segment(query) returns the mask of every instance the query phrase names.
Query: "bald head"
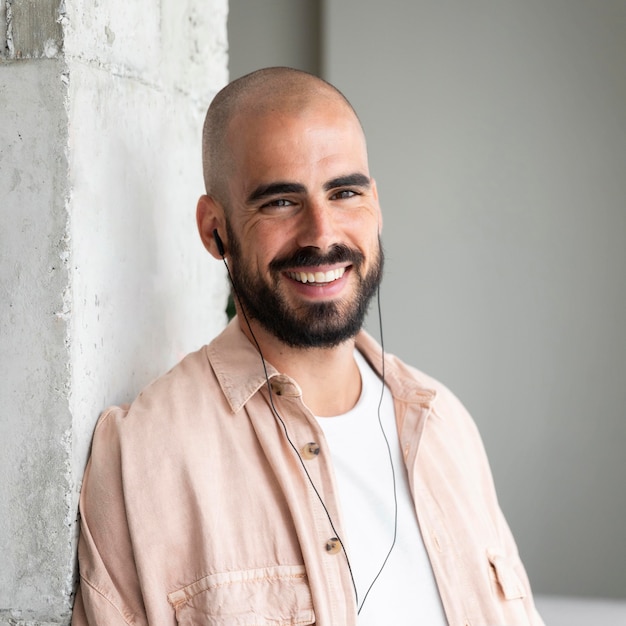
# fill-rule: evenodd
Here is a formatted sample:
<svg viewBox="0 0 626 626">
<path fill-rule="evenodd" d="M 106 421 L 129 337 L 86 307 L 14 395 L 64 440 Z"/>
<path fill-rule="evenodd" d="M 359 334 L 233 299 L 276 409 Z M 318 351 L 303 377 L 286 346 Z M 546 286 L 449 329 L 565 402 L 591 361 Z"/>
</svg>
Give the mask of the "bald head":
<svg viewBox="0 0 626 626">
<path fill-rule="evenodd" d="M 260 117 L 268 113 L 296 114 L 312 106 L 318 106 L 326 102 L 339 102 L 348 109 L 357 120 L 357 116 L 349 102 L 338 89 L 314 75 L 287 67 L 275 67 L 258 70 L 235 80 L 222 89 L 214 98 L 207 112 L 203 132 L 203 171 L 207 194 L 213 197 L 225 207 L 227 206 L 226 182 L 231 168 L 231 153 L 229 147 L 229 131 L 234 119 L 242 115 L 249 118 Z"/>
</svg>

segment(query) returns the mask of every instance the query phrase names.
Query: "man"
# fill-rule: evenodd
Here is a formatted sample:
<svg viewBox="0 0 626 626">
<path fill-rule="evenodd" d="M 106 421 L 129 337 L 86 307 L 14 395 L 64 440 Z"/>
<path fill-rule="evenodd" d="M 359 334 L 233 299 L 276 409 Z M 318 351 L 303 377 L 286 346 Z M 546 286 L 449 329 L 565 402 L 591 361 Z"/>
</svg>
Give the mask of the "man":
<svg viewBox="0 0 626 626">
<path fill-rule="evenodd" d="M 353 109 L 337 89 L 310 75 L 286 68 L 269 68 L 234 81 L 216 96 L 206 116 L 203 149 L 206 193 L 198 202 L 197 221 L 203 244 L 214 257 L 228 264 L 238 315 L 219 337 L 144 390 L 129 408 L 112 407 L 99 419 L 81 496 L 80 583 L 73 620 L 75 624 L 166 624 L 347 626 L 357 624 L 541 625 L 516 547 L 499 509 L 484 452 L 473 422 L 453 395 L 438 383 L 387 354 L 360 329 L 369 302 L 380 282 L 383 260 L 379 239 L 382 221 L 376 186 L 369 172 L 364 134 Z"/>
</svg>

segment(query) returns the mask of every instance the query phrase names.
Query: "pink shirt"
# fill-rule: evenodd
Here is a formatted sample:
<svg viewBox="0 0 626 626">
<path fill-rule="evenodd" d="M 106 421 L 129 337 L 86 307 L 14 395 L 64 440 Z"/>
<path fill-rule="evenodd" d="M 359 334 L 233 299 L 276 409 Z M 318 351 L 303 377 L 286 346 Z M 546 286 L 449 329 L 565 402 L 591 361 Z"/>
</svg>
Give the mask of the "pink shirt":
<svg viewBox="0 0 626 626">
<path fill-rule="evenodd" d="M 268 393 L 259 355 L 234 321 L 209 345 L 192 354 L 144 390 L 130 407 L 107 409 L 99 419 L 81 493 L 80 584 L 72 624 L 130 625 L 207 624 L 213 626 L 288 626 L 292 625 L 353 626 L 357 624 L 354 593 L 344 553 L 332 547 L 334 534 L 324 511 L 268 402 Z M 499 508 L 485 454 L 474 423 L 457 399 L 444 386 L 387 354 L 385 377 L 394 399 L 399 435 L 420 526 L 449 624 L 456 626 L 542 625 L 513 539 Z M 298 383 L 268 366 L 274 401 L 340 536 L 343 531 L 332 466 L 323 433 L 302 400 Z M 377 372 L 380 368 L 380 347 L 363 332 L 356 345 Z M 312 441 L 321 448 L 318 455 L 305 453 Z"/>
</svg>

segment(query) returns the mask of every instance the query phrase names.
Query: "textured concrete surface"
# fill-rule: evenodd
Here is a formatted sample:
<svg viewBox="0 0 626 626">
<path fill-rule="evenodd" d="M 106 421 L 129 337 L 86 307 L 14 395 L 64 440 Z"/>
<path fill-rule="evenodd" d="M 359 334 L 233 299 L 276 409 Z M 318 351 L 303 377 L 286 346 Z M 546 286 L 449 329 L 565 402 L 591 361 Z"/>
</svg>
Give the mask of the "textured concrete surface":
<svg viewBox="0 0 626 626">
<path fill-rule="evenodd" d="M 212 338 L 226 322 L 224 311 L 228 290 L 222 267 L 206 254 L 195 231 L 195 203 L 203 191 L 200 158 L 200 136 L 203 113 L 213 95 L 227 81 L 226 0 L 98 2 L 39 3 L 48 21 L 16 20 L 16 8 L 33 10 L 32 2 L 0 2 L 0 106 L 0 363 L 0 396 L 4 399 L 0 424 L 0 624 L 67 624 L 70 618 L 75 577 L 76 515 L 80 484 L 95 420 L 105 405 L 131 400 L 141 387 L 175 363 L 184 354 Z M 64 35 L 54 50 L 47 42 L 58 27 Z M 15 41 L 21 42 L 21 54 L 15 54 Z"/>
<path fill-rule="evenodd" d="M 72 541 L 71 482 L 68 453 L 72 435 L 69 405 L 70 377 L 66 321 L 63 315 L 63 293 L 70 277 L 63 260 L 67 253 L 66 228 L 67 163 L 65 153 L 68 130 L 64 99 L 59 78 L 63 65 L 61 61 L 28 62 L 0 67 L 0 106 L 3 122 L 0 126 L 0 273 L 0 385 L 3 402 L 0 424 L 0 474 L 3 492 L 0 501 L 0 551 L 3 565 L 0 569 L 0 617 L 5 607 L 24 607 L 24 614 L 35 619 L 51 614 L 61 616 L 69 611 L 68 596 L 71 590 L 71 547 Z"/>
<path fill-rule="evenodd" d="M 7 33 L 6 10 L 6 5 L 5 0 L 0 0 L 0 60 L 8 54 L 7 41 Z"/>
</svg>

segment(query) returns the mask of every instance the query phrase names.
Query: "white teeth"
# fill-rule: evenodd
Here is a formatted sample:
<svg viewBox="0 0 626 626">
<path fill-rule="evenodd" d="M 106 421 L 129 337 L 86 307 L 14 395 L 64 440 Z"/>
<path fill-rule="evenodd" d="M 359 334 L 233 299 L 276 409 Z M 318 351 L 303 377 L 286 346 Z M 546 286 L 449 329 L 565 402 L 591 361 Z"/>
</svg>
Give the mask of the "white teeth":
<svg viewBox="0 0 626 626">
<path fill-rule="evenodd" d="M 288 272 L 289 277 L 302 283 L 313 283 L 320 284 L 329 283 L 342 277 L 346 271 L 344 267 L 325 272 Z"/>
</svg>

